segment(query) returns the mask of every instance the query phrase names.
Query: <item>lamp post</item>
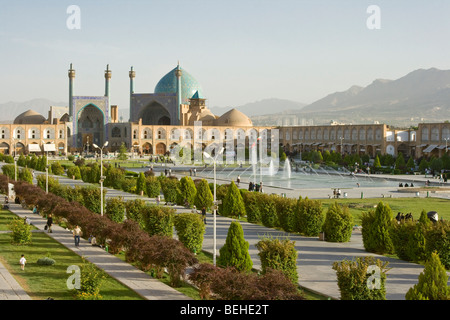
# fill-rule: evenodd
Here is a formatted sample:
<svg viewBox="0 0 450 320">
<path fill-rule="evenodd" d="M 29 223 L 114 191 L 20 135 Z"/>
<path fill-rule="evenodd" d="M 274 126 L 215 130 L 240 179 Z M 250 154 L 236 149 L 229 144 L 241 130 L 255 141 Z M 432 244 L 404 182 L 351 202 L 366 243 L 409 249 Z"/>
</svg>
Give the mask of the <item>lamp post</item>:
<svg viewBox="0 0 450 320">
<path fill-rule="evenodd" d="M 446 143 L 446 147 L 445 148 L 447 154 L 448 148 L 448 141 L 450 138 L 444 138 L 444 139 Z"/>
<path fill-rule="evenodd" d="M 17 168 L 16 153 L 16 144 L 15 139 L 13 136 L 12 139 L 14 146 L 14 159 L 13 157 L 14 161 L 15 175 L 15 179 L 13 180 L 17 181 Z"/>
<path fill-rule="evenodd" d="M 224 149 L 223 146 L 218 153 L 218 154 L 213 157 L 209 154 L 206 152 L 202 152 L 205 157 L 205 158 L 212 159 L 213 163 L 214 176 L 213 197 L 214 201 L 213 220 L 213 265 L 216 266 L 216 210 L 217 206 L 216 199 L 216 163 L 219 156 L 223 153 Z"/>
<path fill-rule="evenodd" d="M 48 174 L 49 170 L 48 157 L 48 150 L 45 150 L 45 142 L 42 140 L 44 152 L 46 151 L 47 152 L 46 161 L 46 194 L 48 194 Z M 50 143 L 52 143 L 51 141 Z"/>
<path fill-rule="evenodd" d="M 102 217 L 103 215 L 103 182 L 105 178 L 103 175 L 103 167 L 102 163 L 103 153 L 103 148 L 104 148 L 108 145 L 108 141 L 107 140 L 101 148 L 95 144 L 93 144 L 93 147 L 99 149 L 101 158 L 100 165 L 101 174 L 100 179 L 100 189 L 101 193 L 100 198 L 101 202 L 101 206 L 100 211 Z"/>
</svg>

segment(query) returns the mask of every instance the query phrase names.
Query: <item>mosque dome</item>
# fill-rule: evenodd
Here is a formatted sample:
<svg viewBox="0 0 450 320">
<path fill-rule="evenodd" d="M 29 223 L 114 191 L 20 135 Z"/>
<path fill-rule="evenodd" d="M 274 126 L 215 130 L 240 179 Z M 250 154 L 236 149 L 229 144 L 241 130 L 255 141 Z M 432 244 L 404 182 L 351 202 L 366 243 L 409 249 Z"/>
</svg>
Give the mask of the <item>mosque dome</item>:
<svg viewBox="0 0 450 320">
<path fill-rule="evenodd" d="M 189 104 L 189 100 L 198 91 L 202 97 L 202 88 L 198 81 L 190 74 L 182 68 L 180 67 L 182 73 L 181 76 L 181 94 L 182 104 Z M 178 66 L 165 75 L 157 84 L 154 91 L 156 93 L 166 93 L 177 94 L 177 78 L 175 73 L 178 68 Z"/>
<path fill-rule="evenodd" d="M 253 126 L 252 122 L 249 117 L 247 117 L 244 113 L 234 108 L 233 109 L 225 113 L 217 119 L 216 124 L 220 126 Z"/>
<path fill-rule="evenodd" d="M 13 123 L 16 124 L 43 124 L 46 120 L 46 118 L 40 114 L 35 111 L 30 109 L 30 110 L 24 112 L 16 117 Z"/>
</svg>

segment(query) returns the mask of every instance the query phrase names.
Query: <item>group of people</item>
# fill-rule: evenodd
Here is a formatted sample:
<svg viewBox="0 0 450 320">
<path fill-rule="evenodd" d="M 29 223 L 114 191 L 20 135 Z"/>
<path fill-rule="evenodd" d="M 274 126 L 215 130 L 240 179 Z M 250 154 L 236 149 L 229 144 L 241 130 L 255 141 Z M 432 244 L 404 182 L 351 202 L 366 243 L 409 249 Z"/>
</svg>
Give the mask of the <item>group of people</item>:
<svg viewBox="0 0 450 320">
<path fill-rule="evenodd" d="M 248 187 L 248 191 L 263 192 L 262 182 L 260 182 L 260 184 L 255 183 L 251 182 L 250 182 Z"/>
<path fill-rule="evenodd" d="M 339 189 L 334 189 L 333 192 L 333 198 L 339 198 L 341 195 L 341 190 Z"/>
<path fill-rule="evenodd" d="M 405 183 L 404 185 L 401 183 L 400 182 L 399 187 L 414 187 L 414 185 L 411 181 L 411 183 L 409 186 L 408 183 Z"/>
</svg>

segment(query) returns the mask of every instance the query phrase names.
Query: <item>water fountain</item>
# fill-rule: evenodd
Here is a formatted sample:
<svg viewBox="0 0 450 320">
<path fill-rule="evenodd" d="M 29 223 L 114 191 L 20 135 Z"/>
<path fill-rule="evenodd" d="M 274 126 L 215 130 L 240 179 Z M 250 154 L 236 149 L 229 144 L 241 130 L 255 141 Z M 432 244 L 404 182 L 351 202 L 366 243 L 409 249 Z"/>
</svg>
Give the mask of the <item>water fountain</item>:
<svg viewBox="0 0 450 320">
<path fill-rule="evenodd" d="M 289 160 L 290 159 L 286 159 L 285 164 L 284 162 L 284 166 L 283 173 L 284 177 L 290 179 L 291 177 L 291 166 Z"/>
</svg>

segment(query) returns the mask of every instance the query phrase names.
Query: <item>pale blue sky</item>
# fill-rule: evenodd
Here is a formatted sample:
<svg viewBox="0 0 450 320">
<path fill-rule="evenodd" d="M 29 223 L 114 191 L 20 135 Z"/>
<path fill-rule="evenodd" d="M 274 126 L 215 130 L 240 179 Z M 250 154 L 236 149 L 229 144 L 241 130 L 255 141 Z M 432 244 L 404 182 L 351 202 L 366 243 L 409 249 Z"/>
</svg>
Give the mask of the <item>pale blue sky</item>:
<svg viewBox="0 0 450 320">
<path fill-rule="evenodd" d="M 159 79 L 176 66 L 177 61 L 202 84 L 209 106 L 234 107 L 257 100 L 275 97 L 310 103 L 330 93 L 346 90 L 353 85 L 366 86 L 377 78 L 396 79 L 420 68 L 450 69 L 450 0 L 419 1 L 307 0 L 195 0 L 119 1 L 111 0 L 67 1 L 63 0 L 21 1 L 0 1 L 0 103 L 11 101 L 21 102 L 34 98 L 45 98 L 63 102 L 68 100 L 68 68 L 72 62 L 76 71 L 74 95 L 104 95 L 104 71 L 108 63 L 112 71 L 111 90 L 111 103 L 127 109 L 129 105 L 129 84 L 128 71 L 132 65 L 136 71 L 135 92 L 152 92 Z M 69 30 L 66 26 L 68 5 L 79 5 L 81 12 L 81 30 Z M 379 5 L 381 12 L 381 30 L 368 30 L 366 22 L 370 15 L 366 11 L 369 5 Z"/>
</svg>

